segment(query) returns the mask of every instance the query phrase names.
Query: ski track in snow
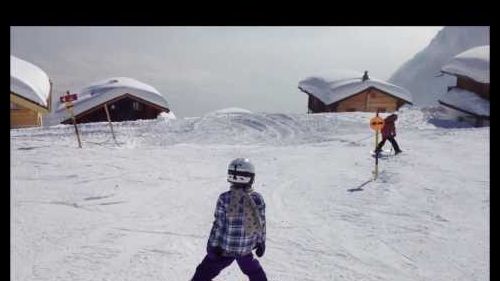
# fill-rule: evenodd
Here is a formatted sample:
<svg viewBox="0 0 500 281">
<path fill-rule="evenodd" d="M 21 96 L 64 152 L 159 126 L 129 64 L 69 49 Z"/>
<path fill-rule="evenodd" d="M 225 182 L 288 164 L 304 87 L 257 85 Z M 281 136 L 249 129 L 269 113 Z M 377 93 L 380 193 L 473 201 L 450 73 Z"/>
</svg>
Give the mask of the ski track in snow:
<svg viewBox="0 0 500 281">
<path fill-rule="evenodd" d="M 438 128 L 428 123 L 422 111 L 408 109 L 399 114 L 397 139 L 404 152 L 400 155 L 379 160 L 379 179 L 371 182 L 374 160 L 368 153 L 375 144 L 368 127 L 369 113 L 322 114 L 307 115 L 295 114 L 213 113 L 200 118 L 125 122 L 113 124 L 119 145 L 115 145 L 106 123 L 81 125 L 83 149 L 78 149 L 72 126 L 63 125 L 11 131 L 11 169 L 12 251 L 11 268 L 12 280 L 188 280 L 203 257 L 212 221 L 217 196 L 229 187 L 225 181 L 227 164 L 233 158 L 243 156 L 252 159 L 257 169 L 255 189 L 262 193 L 266 202 L 268 236 L 266 254 L 260 261 L 271 280 L 489 280 L 489 128 Z M 215 281 L 247 280 L 234 263 L 218 276 Z"/>
</svg>

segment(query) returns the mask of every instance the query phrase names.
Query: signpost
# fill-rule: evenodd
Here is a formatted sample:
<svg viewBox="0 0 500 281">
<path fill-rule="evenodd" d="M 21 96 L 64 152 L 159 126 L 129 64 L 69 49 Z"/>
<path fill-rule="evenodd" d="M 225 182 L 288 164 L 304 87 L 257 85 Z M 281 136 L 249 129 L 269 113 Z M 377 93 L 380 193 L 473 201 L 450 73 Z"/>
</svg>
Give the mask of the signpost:
<svg viewBox="0 0 500 281">
<path fill-rule="evenodd" d="M 378 112 L 377 110 L 376 115 L 376 116 L 370 119 L 370 128 L 374 130 L 375 132 L 375 152 L 377 148 L 379 132 L 381 131 L 384 125 L 384 120 L 380 117 L 378 116 Z M 374 181 L 378 176 L 378 154 L 376 151 L 375 159 L 375 168 L 373 172 L 374 177 Z"/>
<path fill-rule="evenodd" d="M 65 106 L 69 113 L 72 119 L 75 130 L 77 137 L 79 148 L 82 148 L 81 142 L 78 130 L 76 123 L 76 119 L 74 115 L 73 108 L 73 101 L 78 99 L 78 98 L 77 94 L 72 94 L 68 91 L 67 90 L 66 95 L 60 97 L 60 102 L 65 104 Z"/>
<path fill-rule="evenodd" d="M 118 143 L 115 136 L 111 120 L 110 115 L 108 108 L 107 103 L 105 103 L 104 106 L 105 111 L 107 116 L 108 122 L 110 126 L 111 132 L 114 140 L 117 146 L 118 144 Z"/>
</svg>

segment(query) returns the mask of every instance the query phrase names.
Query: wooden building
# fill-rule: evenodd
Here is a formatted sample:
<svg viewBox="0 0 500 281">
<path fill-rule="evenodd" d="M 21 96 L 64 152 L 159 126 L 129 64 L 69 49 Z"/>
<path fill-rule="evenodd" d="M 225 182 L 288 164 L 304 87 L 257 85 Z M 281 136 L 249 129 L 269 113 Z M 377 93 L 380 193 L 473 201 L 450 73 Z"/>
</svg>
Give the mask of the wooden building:
<svg viewBox="0 0 500 281">
<path fill-rule="evenodd" d="M 10 107 L 10 128 L 20 128 L 42 126 L 43 122 L 42 116 L 49 113 L 51 109 L 51 92 L 52 86 L 49 78 L 46 73 L 37 66 L 11 55 Z"/>
<path fill-rule="evenodd" d="M 373 112 L 379 111 L 380 112 L 393 112 L 398 110 L 403 105 L 409 102 L 378 89 L 373 86 L 358 93 L 355 93 L 351 96 L 333 103 L 327 105 L 314 95 L 315 94 L 305 92 L 309 95 L 308 100 L 308 108 L 310 113 L 327 112 L 348 112 L 352 111 Z"/>
<path fill-rule="evenodd" d="M 457 82 L 456 87 L 462 89 L 467 90 L 476 94 L 482 98 L 489 101 L 490 99 L 489 92 L 490 94 L 490 86 L 489 82 L 487 83 L 478 82 L 471 78 L 463 75 L 458 75 L 457 73 L 456 78 L 457 76 Z M 449 87 L 448 90 L 452 89 L 454 87 Z"/>
<path fill-rule="evenodd" d="M 153 87 L 128 77 L 117 77 L 108 79 L 95 83 L 76 92 L 78 99 L 73 102 L 73 109 L 75 117 L 77 123 L 104 122 L 108 122 L 106 108 L 107 107 L 111 121 L 115 122 L 150 119 L 156 119 L 161 112 L 170 113 L 168 104 L 164 97 Z M 72 120 L 66 109 L 64 104 L 60 104 L 56 112 L 58 121 L 63 124 L 72 124 Z"/>
<path fill-rule="evenodd" d="M 448 92 L 438 100 L 440 104 L 446 107 L 450 115 L 460 120 L 468 121 L 478 127 L 483 126 L 489 126 L 490 112 L 489 113 L 490 91 L 489 58 L 489 46 L 479 46 L 468 50 L 459 54 L 442 67 L 441 72 L 457 77 L 457 81 L 456 85 L 448 88 Z"/>
<path fill-rule="evenodd" d="M 333 112 L 347 112 L 351 111 L 374 112 L 392 112 L 397 111 L 403 104 L 411 104 L 411 95 L 407 90 L 392 84 L 383 81 L 370 79 L 367 72 L 362 76 L 340 75 L 336 78 L 327 79 L 318 77 L 312 77 L 302 81 L 299 84 L 299 89 L 308 95 L 308 113 Z"/>
</svg>

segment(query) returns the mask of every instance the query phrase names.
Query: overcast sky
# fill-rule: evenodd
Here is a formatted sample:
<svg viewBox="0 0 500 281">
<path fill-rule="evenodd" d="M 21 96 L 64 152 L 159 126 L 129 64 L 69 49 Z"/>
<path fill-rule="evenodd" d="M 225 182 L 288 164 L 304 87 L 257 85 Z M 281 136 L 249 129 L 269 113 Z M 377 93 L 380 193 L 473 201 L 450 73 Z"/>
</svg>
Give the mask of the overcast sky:
<svg viewBox="0 0 500 281">
<path fill-rule="evenodd" d="M 368 70 L 371 77 L 387 80 L 403 63 L 429 44 L 432 39 L 442 27 L 429 26 L 423 27 L 355 27 L 11 27 L 11 54 L 38 65 L 51 77 L 54 85 L 54 94 L 57 98 L 70 88 L 74 92 L 92 82 L 115 76 L 128 76 L 151 85 L 164 95 L 176 117 L 201 116 L 208 112 L 229 107 L 243 108 L 256 112 L 307 113 L 307 96 L 296 88 L 299 81 L 315 74 L 324 74 L 336 69 L 360 71 Z"/>
</svg>

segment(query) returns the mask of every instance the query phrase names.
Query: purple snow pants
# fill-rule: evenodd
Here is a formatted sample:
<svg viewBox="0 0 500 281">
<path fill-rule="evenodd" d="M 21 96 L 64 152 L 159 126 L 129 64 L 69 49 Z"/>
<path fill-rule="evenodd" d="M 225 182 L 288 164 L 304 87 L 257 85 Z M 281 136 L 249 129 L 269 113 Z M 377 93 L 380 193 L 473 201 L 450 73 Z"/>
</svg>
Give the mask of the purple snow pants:
<svg viewBox="0 0 500 281">
<path fill-rule="evenodd" d="M 201 263 L 197 266 L 196 271 L 191 281 L 210 281 L 220 273 L 223 269 L 227 267 L 235 260 L 237 261 L 238 265 L 244 274 L 248 276 L 250 281 L 267 281 L 266 275 L 257 259 L 254 258 L 252 253 L 244 256 L 238 257 L 224 257 L 216 256 L 209 252 L 205 257 Z"/>
</svg>

